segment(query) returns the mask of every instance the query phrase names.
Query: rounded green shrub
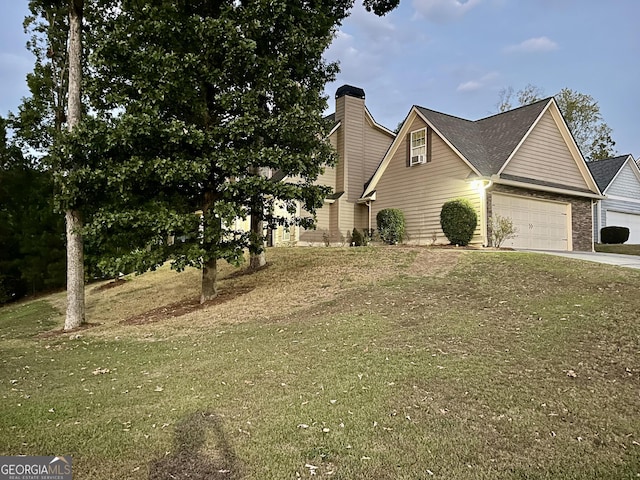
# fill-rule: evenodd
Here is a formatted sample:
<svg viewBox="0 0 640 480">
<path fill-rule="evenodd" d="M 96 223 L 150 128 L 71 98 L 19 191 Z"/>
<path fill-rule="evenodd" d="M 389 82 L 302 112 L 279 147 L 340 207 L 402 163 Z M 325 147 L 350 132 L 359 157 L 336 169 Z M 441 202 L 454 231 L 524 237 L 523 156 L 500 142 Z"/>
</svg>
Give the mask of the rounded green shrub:
<svg viewBox="0 0 640 480">
<path fill-rule="evenodd" d="M 601 242 L 605 244 L 623 244 L 628 240 L 630 231 L 628 227 L 612 226 L 608 226 L 602 228 L 600 232 L 601 238 Z"/>
<path fill-rule="evenodd" d="M 402 242 L 405 235 L 405 219 L 402 210 L 390 208 L 388 209 L 384 209 L 379 211 L 376 216 L 378 231 L 382 240 L 386 243 L 392 245 Z"/>
<path fill-rule="evenodd" d="M 456 199 L 444 203 L 441 210 L 440 217 L 441 227 L 445 235 L 451 244 L 463 246 L 468 245 L 472 238 L 477 225 L 477 213 L 468 199 Z"/>
</svg>

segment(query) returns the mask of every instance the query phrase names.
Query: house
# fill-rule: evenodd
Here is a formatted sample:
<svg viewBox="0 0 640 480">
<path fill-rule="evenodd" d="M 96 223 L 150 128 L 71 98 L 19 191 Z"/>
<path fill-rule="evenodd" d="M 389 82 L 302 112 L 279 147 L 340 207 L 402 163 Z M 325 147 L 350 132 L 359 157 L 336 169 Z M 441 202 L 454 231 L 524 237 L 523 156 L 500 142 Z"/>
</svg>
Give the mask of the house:
<svg viewBox="0 0 640 480">
<path fill-rule="evenodd" d="M 324 173 L 318 178 L 317 183 L 331 187 L 334 193 L 325 199 L 324 206 L 317 211 L 317 228 L 313 230 L 296 229 L 296 240 L 303 244 L 345 244 L 354 227 L 360 229 L 366 228 L 369 224 L 368 211 L 359 201 L 365 184 L 372 176 L 389 147 L 396 136 L 394 132 L 376 122 L 365 105 L 365 93 L 363 89 L 345 84 L 337 90 L 335 98 L 335 112 L 326 118 L 333 123 L 328 139 L 337 151 L 339 159 L 334 167 L 326 168 Z"/>
<path fill-rule="evenodd" d="M 409 244 L 448 243 L 440 227 L 439 215 L 442 205 L 448 200 L 461 197 L 469 199 L 477 211 L 479 220 L 472 243 L 490 246 L 490 219 L 495 215 L 511 218 L 518 232 L 516 237 L 502 244 L 518 248 L 593 251 L 593 213 L 595 201 L 603 198 L 553 98 L 549 98 L 526 106 L 475 121 L 467 120 L 417 106 L 412 107 L 395 139 L 364 189 L 359 202 L 368 209 L 369 226 L 375 228 L 375 215 L 383 208 L 398 208 L 404 212 Z"/>
<path fill-rule="evenodd" d="M 598 201 L 594 221 L 594 239 L 600 243 L 600 229 L 606 226 L 621 226 L 629 228 L 630 232 L 628 244 L 640 244 L 640 170 L 632 155 L 624 155 L 602 160 L 589 162 L 588 166 L 601 191 L 608 198 Z"/>
</svg>

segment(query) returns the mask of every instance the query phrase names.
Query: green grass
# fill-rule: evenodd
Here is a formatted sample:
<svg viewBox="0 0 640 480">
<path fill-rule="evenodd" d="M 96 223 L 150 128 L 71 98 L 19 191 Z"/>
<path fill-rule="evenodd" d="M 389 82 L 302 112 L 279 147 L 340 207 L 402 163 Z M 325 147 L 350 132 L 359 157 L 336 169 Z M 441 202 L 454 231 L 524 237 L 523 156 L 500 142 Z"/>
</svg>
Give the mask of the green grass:
<svg viewBox="0 0 640 480">
<path fill-rule="evenodd" d="M 640 244 L 623 244 L 619 245 L 609 244 L 595 244 L 595 250 L 598 252 L 633 255 L 640 255 Z"/>
<path fill-rule="evenodd" d="M 0 370 L 0 454 L 72 454 L 76 478 L 168 478 L 167 471 L 180 478 L 294 479 L 307 478 L 388 479 L 448 478 L 475 479 L 636 478 L 640 471 L 640 375 L 639 272 L 562 258 L 516 253 L 444 252 L 445 256 L 455 255 L 457 266 L 438 276 L 411 273 L 412 262 L 434 263 L 442 258 L 425 250 L 379 249 L 281 249 L 270 257 L 272 272 L 285 273 L 295 286 L 325 264 L 368 264 L 363 275 L 351 270 L 348 291 L 300 305 L 296 310 L 277 316 L 280 305 L 267 302 L 261 307 L 275 315 L 245 318 L 243 322 L 211 321 L 217 306 L 177 323 L 126 327 L 108 324 L 72 335 L 36 336 L 62 322 L 44 300 L 0 310 L 1 359 Z M 391 257 L 398 266 L 379 280 L 369 278 L 373 260 L 386 265 Z M 305 266 L 299 260 L 305 252 L 311 257 Z"/>
</svg>

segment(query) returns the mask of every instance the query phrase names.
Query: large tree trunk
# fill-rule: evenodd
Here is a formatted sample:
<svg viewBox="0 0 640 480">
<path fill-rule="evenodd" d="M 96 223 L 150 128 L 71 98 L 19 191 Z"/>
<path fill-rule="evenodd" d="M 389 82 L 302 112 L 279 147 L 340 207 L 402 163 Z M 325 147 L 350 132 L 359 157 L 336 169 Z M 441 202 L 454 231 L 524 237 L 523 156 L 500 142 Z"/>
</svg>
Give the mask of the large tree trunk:
<svg viewBox="0 0 640 480">
<path fill-rule="evenodd" d="M 260 216 L 252 213 L 251 217 L 250 240 L 251 244 L 250 253 L 249 268 L 255 270 L 260 268 L 266 265 L 266 256 L 264 247 L 263 228 L 263 222 Z M 258 200 L 254 201 L 253 209 L 254 213 L 258 208 L 262 208 L 262 203 Z"/>
<path fill-rule="evenodd" d="M 68 209 L 65 214 L 67 242 L 67 309 L 64 329 L 68 330 L 79 327 L 85 320 L 83 243 L 81 234 L 82 220 L 79 212 L 74 209 Z M 72 131 L 80 121 L 81 115 L 82 38 L 83 0 L 69 0 L 69 83 L 67 119 L 68 123 L 68 130 Z"/>
<path fill-rule="evenodd" d="M 217 296 L 217 286 L 216 282 L 217 274 L 217 258 L 212 258 L 205 262 L 202 272 L 201 295 L 200 302 L 201 304 L 213 299 Z"/>
<path fill-rule="evenodd" d="M 249 268 L 255 270 L 260 268 L 266 265 L 266 255 L 264 247 L 264 227 L 262 219 L 264 204 L 260 195 L 256 195 L 252 200 L 250 223 L 250 251 Z M 251 167 L 251 173 L 266 178 L 268 174 L 268 169 L 263 167 Z"/>
<path fill-rule="evenodd" d="M 78 211 L 68 210 L 65 214 L 66 225 L 67 251 L 67 309 L 64 330 L 70 330 L 78 327 L 85 322 L 84 275 L 83 246 L 82 237 L 78 230 L 82 227 L 82 220 Z"/>
</svg>

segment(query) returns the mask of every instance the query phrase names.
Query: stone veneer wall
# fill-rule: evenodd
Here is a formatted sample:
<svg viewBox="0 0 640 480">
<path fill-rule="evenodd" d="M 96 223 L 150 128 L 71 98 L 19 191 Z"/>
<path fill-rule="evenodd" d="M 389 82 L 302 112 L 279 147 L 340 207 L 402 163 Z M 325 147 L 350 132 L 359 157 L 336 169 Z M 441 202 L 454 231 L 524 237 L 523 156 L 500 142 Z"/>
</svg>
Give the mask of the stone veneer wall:
<svg viewBox="0 0 640 480">
<path fill-rule="evenodd" d="M 487 218 L 490 218 L 492 214 L 492 193 L 502 193 L 549 200 L 556 201 L 567 202 L 571 204 L 572 222 L 572 240 L 573 250 L 580 251 L 593 251 L 593 211 L 591 199 L 535 190 L 531 190 L 503 185 L 495 184 L 487 193 Z M 491 226 L 488 224 L 488 237 L 491 238 Z"/>
</svg>

